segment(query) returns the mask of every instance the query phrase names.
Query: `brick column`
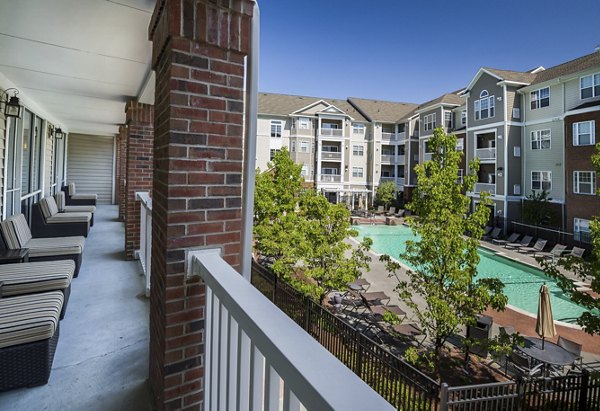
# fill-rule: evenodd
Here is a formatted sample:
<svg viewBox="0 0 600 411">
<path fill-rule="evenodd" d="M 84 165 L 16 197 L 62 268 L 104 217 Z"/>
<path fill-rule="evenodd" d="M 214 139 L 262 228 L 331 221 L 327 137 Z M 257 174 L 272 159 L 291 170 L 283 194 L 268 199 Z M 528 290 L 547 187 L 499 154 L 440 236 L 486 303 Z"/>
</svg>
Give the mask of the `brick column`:
<svg viewBox="0 0 600 411">
<path fill-rule="evenodd" d="M 117 136 L 116 182 L 116 198 L 118 206 L 118 221 L 125 221 L 126 188 L 125 186 L 126 168 L 127 164 L 126 160 L 127 156 L 127 127 L 124 125 L 119 127 L 119 133 Z"/>
<path fill-rule="evenodd" d="M 153 188 L 153 237 L 150 330 L 150 380 L 157 409 L 201 409 L 204 389 L 203 383 L 204 369 L 203 349 L 204 329 L 204 286 L 197 280 L 186 280 L 184 270 L 185 249 L 191 247 L 222 247 L 224 259 L 239 270 L 241 243 L 241 212 L 243 137 L 243 90 L 244 58 L 248 51 L 253 1 L 247 0 L 158 0 L 148 33 L 153 43 L 153 66 L 156 72 L 155 166 Z"/>
<path fill-rule="evenodd" d="M 127 135 L 127 152 L 125 180 L 125 250 L 127 259 L 133 259 L 135 250 L 139 249 L 140 235 L 140 202 L 135 199 L 135 193 L 139 191 L 152 191 L 153 168 L 154 126 L 154 106 L 140 103 L 131 100 L 126 107 Z"/>
</svg>

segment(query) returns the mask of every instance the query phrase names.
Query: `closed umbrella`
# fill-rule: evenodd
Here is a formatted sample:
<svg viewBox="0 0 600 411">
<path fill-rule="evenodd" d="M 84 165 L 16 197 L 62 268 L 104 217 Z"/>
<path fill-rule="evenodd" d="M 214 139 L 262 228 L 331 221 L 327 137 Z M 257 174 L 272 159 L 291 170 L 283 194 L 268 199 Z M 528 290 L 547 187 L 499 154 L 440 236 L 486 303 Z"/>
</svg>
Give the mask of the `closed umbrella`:
<svg viewBox="0 0 600 411">
<path fill-rule="evenodd" d="M 553 318 L 549 292 L 547 285 L 543 284 L 540 289 L 540 292 L 536 325 L 536 331 L 539 336 L 542 337 L 542 349 L 544 349 L 544 341 L 546 337 L 553 337 L 557 334 Z"/>
</svg>

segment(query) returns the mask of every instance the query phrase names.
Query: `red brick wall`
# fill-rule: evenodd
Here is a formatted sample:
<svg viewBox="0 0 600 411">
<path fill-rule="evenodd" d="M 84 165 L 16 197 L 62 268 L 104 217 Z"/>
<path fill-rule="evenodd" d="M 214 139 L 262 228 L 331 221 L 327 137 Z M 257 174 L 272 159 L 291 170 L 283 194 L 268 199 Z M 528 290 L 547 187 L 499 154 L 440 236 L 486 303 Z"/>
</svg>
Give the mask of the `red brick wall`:
<svg viewBox="0 0 600 411">
<path fill-rule="evenodd" d="M 119 128 L 119 133 L 117 137 L 117 151 L 116 184 L 116 196 L 119 213 L 118 217 L 119 221 L 125 221 L 126 188 L 125 186 L 127 150 L 127 127 L 124 125 Z"/>
<path fill-rule="evenodd" d="M 131 100 L 126 107 L 127 133 L 127 146 L 125 198 L 125 250 L 127 259 L 133 259 L 135 250 L 139 249 L 140 238 L 140 202 L 135 199 L 135 193 L 139 191 L 152 192 L 153 167 L 154 113 L 154 106 L 139 103 Z"/>
<path fill-rule="evenodd" d="M 153 237 L 150 327 L 150 382 L 157 409 L 202 409 L 204 365 L 203 353 L 205 289 L 198 279 L 186 280 L 184 272 L 185 250 L 190 247 L 222 247 L 224 259 L 234 267 L 239 267 L 241 244 L 241 211 L 243 140 L 243 92 L 244 56 L 248 53 L 250 24 L 253 2 L 246 0 L 158 0 L 148 33 L 153 43 L 153 66 L 156 72 L 155 123 L 155 165 L 153 187 Z"/>
</svg>

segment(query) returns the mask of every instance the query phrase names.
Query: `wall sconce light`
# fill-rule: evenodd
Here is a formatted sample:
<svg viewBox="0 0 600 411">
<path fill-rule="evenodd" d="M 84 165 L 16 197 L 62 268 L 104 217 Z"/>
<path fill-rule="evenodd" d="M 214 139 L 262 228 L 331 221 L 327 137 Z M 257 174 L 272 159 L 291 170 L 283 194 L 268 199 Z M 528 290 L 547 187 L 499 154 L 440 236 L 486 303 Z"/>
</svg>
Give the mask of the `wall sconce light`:
<svg viewBox="0 0 600 411">
<path fill-rule="evenodd" d="M 17 96 L 20 92 L 14 88 L 10 88 L 4 91 L 7 93 L 7 100 L 2 102 L 5 104 L 4 111 L 5 116 L 10 117 L 21 118 L 22 112 L 22 107 Z M 8 92 L 13 90 L 13 96 L 8 97 Z"/>
<path fill-rule="evenodd" d="M 56 127 L 54 131 L 55 139 L 59 140 L 63 138 L 65 134 L 60 127 Z"/>
</svg>

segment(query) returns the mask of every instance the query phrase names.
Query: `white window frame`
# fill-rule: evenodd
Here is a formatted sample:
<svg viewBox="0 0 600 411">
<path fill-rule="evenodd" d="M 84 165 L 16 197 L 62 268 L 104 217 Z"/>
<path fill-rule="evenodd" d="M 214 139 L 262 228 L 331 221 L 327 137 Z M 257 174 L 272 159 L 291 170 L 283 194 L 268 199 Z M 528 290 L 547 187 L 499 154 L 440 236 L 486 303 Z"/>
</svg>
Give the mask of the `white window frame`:
<svg viewBox="0 0 600 411">
<path fill-rule="evenodd" d="M 290 152 L 295 152 L 296 150 L 296 141 L 291 141 L 291 145 Z"/>
<path fill-rule="evenodd" d="M 336 168 L 328 167 L 323 167 L 321 170 L 321 174 L 326 175 L 340 175 L 339 172 L 340 171 Z"/>
<path fill-rule="evenodd" d="M 531 190 L 544 190 L 548 192 L 552 190 L 552 171 L 531 171 Z M 534 176 L 536 176 L 539 178 L 534 179 Z M 534 182 L 536 183 L 534 187 Z M 546 184 L 546 187 L 543 185 Z"/>
<path fill-rule="evenodd" d="M 452 111 L 445 111 L 444 114 L 444 126 L 448 129 L 452 129 L 453 127 L 453 115 Z"/>
<path fill-rule="evenodd" d="M 600 96 L 600 73 L 594 73 L 589 75 L 580 77 L 580 96 L 581 100 L 583 100 Z M 583 83 L 588 77 L 591 81 L 591 85 L 587 87 L 583 88 Z M 591 89 L 591 95 L 586 97 L 583 96 L 584 89 Z M 595 89 L 598 88 L 598 90 Z"/>
<path fill-rule="evenodd" d="M 530 106 L 531 110 L 534 110 L 542 108 L 549 107 L 550 103 L 550 87 L 545 87 L 540 89 L 532 91 L 530 94 Z M 542 92 L 547 90 L 547 96 L 542 97 Z"/>
<path fill-rule="evenodd" d="M 429 131 L 433 130 L 436 126 L 436 113 L 431 113 L 433 114 L 425 115 L 424 118 L 424 131 Z"/>
<path fill-rule="evenodd" d="M 361 178 L 364 177 L 364 168 L 362 167 L 352 167 L 352 177 L 357 177 Z"/>
<path fill-rule="evenodd" d="M 360 123 L 352 123 L 353 133 L 354 134 L 365 134 L 365 125 Z"/>
<path fill-rule="evenodd" d="M 362 145 L 353 145 L 353 150 L 352 152 L 353 156 L 364 156 L 364 146 Z"/>
<path fill-rule="evenodd" d="M 589 120 L 591 121 L 586 121 L 573 123 L 573 146 L 582 146 L 595 145 L 595 120 Z M 590 144 L 580 144 L 580 137 L 582 133 L 580 132 L 580 128 L 582 124 L 590 124 Z"/>
<path fill-rule="evenodd" d="M 456 151 L 463 151 L 464 149 L 464 138 L 457 138 Z"/>
<path fill-rule="evenodd" d="M 276 138 L 281 138 L 282 136 L 282 130 L 283 126 L 281 120 L 271 120 L 270 125 L 270 136 Z"/>
<path fill-rule="evenodd" d="M 301 176 L 306 177 L 308 177 L 309 172 L 308 167 L 308 165 L 304 164 L 302 166 L 301 172 Z"/>
<path fill-rule="evenodd" d="M 587 243 L 591 243 L 590 224 L 590 220 L 577 218 L 574 218 L 573 231 L 574 240 Z M 581 233 L 587 233 L 587 237 L 583 241 L 581 238 Z"/>
<path fill-rule="evenodd" d="M 480 94 L 480 99 L 474 101 L 475 120 L 481 120 L 495 117 L 495 95 L 490 96 L 487 90 L 483 90 Z M 483 116 L 483 111 L 486 110 L 486 117 Z M 485 103 L 486 107 L 485 109 L 481 107 L 483 107 L 483 103 Z"/>
<path fill-rule="evenodd" d="M 282 150 L 279 149 L 270 149 L 270 160 L 268 161 L 273 161 L 274 157 L 277 153 L 278 152 Z"/>
<path fill-rule="evenodd" d="M 573 171 L 573 191 L 575 194 L 588 195 L 596 195 L 596 171 Z M 590 192 L 581 192 L 581 185 L 590 185 Z M 580 181 L 583 176 L 589 177 L 589 181 L 584 182 Z"/>
<path fill-rule="evenodd" d="M 551 129 L 543 129 L 541 130 L 537 130 L 531 131 L 531 137 L 530 144 L 531 150 L 547 150 L 551 149 Z"/>
<path fill-rule="evenodd" d="M 298 128 L 301 129 L 310 129 L 310 124 L 311 122 L 309 118 L 305 117 L 299 117 L 298 120 Z"/>
<path fill-rule="evenodd" d="M 461 125 L 466 125 L 467 119 L 467 114 L 466 110 L 462 110 L 461 115 Z"/>
<path fill-rule="evenodd" d="M 310 152 L 309 151 L 309 142 L 305 141 L 300 141 L 299 144 L 299 152 L 306 153 Z"/>
</svg>

